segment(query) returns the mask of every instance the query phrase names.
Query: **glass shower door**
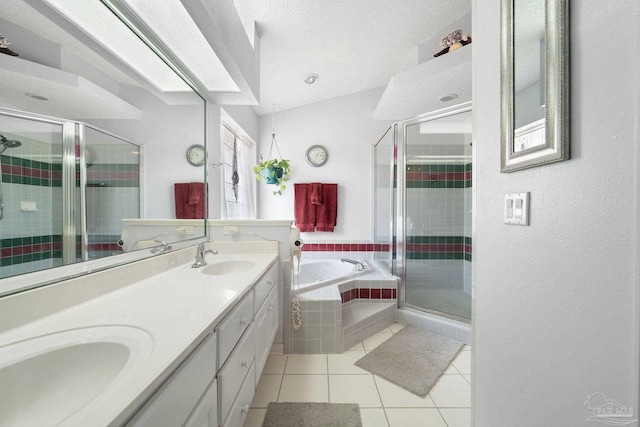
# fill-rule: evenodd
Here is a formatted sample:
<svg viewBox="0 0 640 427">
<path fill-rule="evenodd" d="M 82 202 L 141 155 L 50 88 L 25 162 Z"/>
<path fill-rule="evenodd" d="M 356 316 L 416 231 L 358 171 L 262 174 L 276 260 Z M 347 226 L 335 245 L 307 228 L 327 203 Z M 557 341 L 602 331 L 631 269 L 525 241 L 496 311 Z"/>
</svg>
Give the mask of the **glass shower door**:
<svg viewBox="0 0 640 427">
<path fill-rule="evenodd" d="M 405 145 L 398 151 L 403 154 L 397 170 L 403 174 L 397 179 L 403 193 L 401 200 L 403 210 L 400 214 L 402 238 L 398 238 L 398 253 L 404 268 L 400 269 L 405 287 L 401 293 L 401 305 L 433 312 L 461 320 L 470 320 L 471 314 L 471 110 L 444 115 L 405 122 L 403 134 Z"/>
<path fill-rule="evenodd" d="M 62 161 L 65 123 L 39 118 L 7 113 L 0 115 L 0 157 L 1 169 L 0 194 L 0 244 L 1 248 L 0 265 L 0 278 L 61 266 L 65 262 L 62 248 L 64 207 L 62 189 L 63 178 Z"/>
</svg>

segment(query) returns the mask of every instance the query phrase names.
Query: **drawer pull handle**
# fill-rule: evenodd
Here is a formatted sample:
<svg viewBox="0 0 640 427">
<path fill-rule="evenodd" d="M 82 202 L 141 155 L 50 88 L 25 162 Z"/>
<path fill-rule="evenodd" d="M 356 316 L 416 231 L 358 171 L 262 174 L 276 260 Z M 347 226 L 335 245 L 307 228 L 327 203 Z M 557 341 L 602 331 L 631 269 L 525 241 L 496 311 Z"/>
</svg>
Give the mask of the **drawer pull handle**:
<svg viewBox="0 0 640 427">
<path fill-rule="evenodd" d="M 243 368 L 247 368 L 248 366 L 248 362 L 244 361 L 241 362 L 241 367 Z"/>
<path fill-rule="evenodd" d="M 242 405 L 241 412 L 243 414 L 247 414 L 249 410 L 249 405 L 244 405 L 243 407 Z"/>
<path fill-rule="evenodd" d="M 240 319 L 240 325 L 245 326 L 247 325 L 247 319 L 248 318 L 244 317 Z"/>
<path fill-rule="evenodd" d="M 273 304 L 270 304 L 268 308 L 268 309 L 270 312 L 273 308 Z"/>
</svg>

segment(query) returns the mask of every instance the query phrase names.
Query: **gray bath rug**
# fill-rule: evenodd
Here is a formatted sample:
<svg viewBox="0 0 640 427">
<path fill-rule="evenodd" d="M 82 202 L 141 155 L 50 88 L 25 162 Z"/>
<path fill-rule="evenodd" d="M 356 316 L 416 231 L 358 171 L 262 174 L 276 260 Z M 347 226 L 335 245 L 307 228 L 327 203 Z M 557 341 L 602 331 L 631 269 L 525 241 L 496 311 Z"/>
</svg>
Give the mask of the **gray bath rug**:
<svg viewBox="0 0 640 427">
<path fill-rule="evenodd" d="M 357 361 L 355 365 L 387 380 L 423 398 L 427 395 L 462 347 L 463 343 L 426 331 L 411 327 L 406 327 Z"/>
<path fill-rule="evenodd" d="M 353 404 L 309 403 L 311 402 L 297 403 L 279 403 L 271 402 L 268 406 L 266 415 L 263 423 L 263 427 L 362 427 L 362 423 L 361 419 L 359 405 Z"/>
</svg>

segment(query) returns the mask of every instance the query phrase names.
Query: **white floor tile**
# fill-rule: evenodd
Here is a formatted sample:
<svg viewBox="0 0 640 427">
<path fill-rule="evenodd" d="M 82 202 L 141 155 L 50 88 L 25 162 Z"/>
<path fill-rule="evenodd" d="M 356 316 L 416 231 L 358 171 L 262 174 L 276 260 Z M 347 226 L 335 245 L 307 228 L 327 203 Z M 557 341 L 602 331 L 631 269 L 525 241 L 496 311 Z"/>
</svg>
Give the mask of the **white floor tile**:
<svg viewBox="0 0 640 427">
<path fill-rule="evenodd" d="M 328 374 L 364 374 L 371 375 L 371 373 L 360 368 L 354 365 L 355 362 L 366 355 L 366 351 L 351 351 L 340 354 L 328 354 Z"/>
<path fill-rule="evenodd" d="M 470 419 L 470 409 L 461 409 L 443 408 L 439 409 L 442 416 L 449 427 L 469 427 L 471 422 Z"/>
<path fill-rule="evenodd" d="M 383 409 L 373 408 L 361 408 L 360 410 L 363 427 L 388 427 L 388 425 L 385 413 Z"/>
<path fill-rule="evenodd" d="M 467 351 L 460 351 L 454 359 L 452 363 L 457 369 L 461 374 L 471 374 L 471 352 Z"/>
<path fill-rule="evenodd" d="M 364 351 L 364 346 L 362 342 L 358 343 L 351 348 L 346 351 Z"/>
<path fill-rule="evenodd" d="M 270 402 L 277 402 L 281 384 L 282 382 L 282 375 L 263 375 L 260 378 L 251 404 L 251 408 L 266 408 Z"/>
<path fill-rule="evenodd" d="M 396 333 L 403 329 L 406 326 L 398 323 L 395 323 L 391 325 L 389 327 L 392 332 L 392 333 Z"/>
<path fill-rule="evenodd" d="M 249 411 L 243 427 L 262 427 L 266 413 L 266 409 L 250 409 Z"/>
<path fill-rule="evenodd" d="M 289 355 L 286 365 L 285 374 L 327 374 L 327 355 L 321 354 L 311 354 L 299 355 Z"/>
<path fill-rule="evenodd" d="M 282 384 L 278 400 L 278 402 L 329 402 L 328 389 L 328 381 L 326 375 L 285 375 Z"/>
<path fill-rule="evenodd" d="M 393 335 L 390 331 L 384 331 L 384 330 L 363 341 L 364 348 L 366 351 L 370 351 L 374 349 L 388 339 Z"/>
<path fill-rule="evenodd" d="M 284 370 L 287 360 L 288 355 L 269 355 L 265 364 L 265 366 L 262 372 L 264 374 L 283 374 Z"/>
<path fill-rule="evenodd" d="M 461 350 L 464 351 L 471 351 L 471 346 L 469 345 L 464 345 Z"/>
<path fill-rule="evenodd" d="M 469 408 L 470 406 L 471 394 L 470 385 L 462 375 L 443 375 L 434 386 L 429 393 L 433 401 L 438 408 L 452 407 L 457 408 Z"/>
<path fill-rule="evenodd" d="M 361 408 L 383 407 L 372 375 L 329 375 L 329 395 L 331 403 L 355 403 L 359 404 Z"/>
<path fill-rule="evenodd" d="M 390 409 L 385 409 L 390 427 L 448 427 L 437 409 L 425 408 L 392 408 Z"/>
<path fill-rule="evenodd" d="M 443 374 L 461 374 L 458 370 L 453 363 L 449 365 L 449 366 L 445 371 Z"/>
<path fill-rule="evenodd" d="M 283 355 L 283 344 L 276 344 L 274 343 L 271 348 L 269 354 L 272 355 Z"/>
<path fill-rule="evenodd" d="M 411 393 L 396 385 L 378 376 L 374 376 L 383 405 L 385 408 L 394 407 L 398 408 L 409 407 L 419 408 L 420 407 L 428 407 L 432 408 L 436 406 L 428 395 L 424 399 Z"/>
</svg>

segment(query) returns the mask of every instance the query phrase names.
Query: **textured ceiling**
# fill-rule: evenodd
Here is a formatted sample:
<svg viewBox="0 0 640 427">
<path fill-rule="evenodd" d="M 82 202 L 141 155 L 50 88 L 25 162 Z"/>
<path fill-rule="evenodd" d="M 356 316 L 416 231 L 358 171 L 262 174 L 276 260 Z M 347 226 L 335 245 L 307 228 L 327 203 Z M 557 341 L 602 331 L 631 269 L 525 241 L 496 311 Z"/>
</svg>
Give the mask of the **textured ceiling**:
<svg viewBox="0 0 640 427">
<path fill-rule="evenodd" d="M 412 58 L 418 44 L 431 37 L 447 24 L 470 12 L 470 0 L 348 0 L 301 1 L 285 0 L 234 0 L 242 22 L 256 20 L 261 36 L 261 104 L 255 108 L 258 114 L 271 113 L 273 103 L 278 111 L 386 85 L 393 75 L 405 69 Z M 314 85 L 308 85 L 302 81 L 308 73 L 315 73 L 320 76 Z"/>
</svg>

